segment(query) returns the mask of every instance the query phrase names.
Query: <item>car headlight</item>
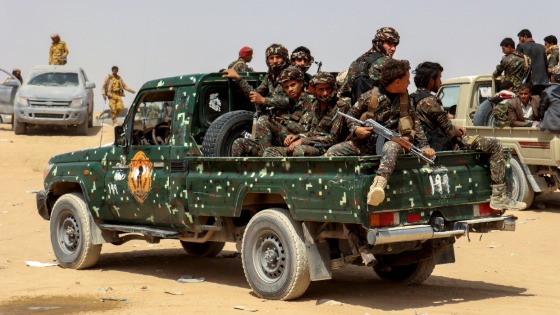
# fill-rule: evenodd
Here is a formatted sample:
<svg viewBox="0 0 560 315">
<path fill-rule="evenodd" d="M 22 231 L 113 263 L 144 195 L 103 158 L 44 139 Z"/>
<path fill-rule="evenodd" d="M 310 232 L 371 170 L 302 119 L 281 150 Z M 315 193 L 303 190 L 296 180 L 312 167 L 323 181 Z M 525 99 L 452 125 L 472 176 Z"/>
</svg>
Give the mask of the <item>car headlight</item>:
<svg viewBox="0 0 560 315">
<path fill-rule="evenodd" d="M 72 107 L 81 107 L 83 104 L 83 98 L 75 98 L 77 99 L 73 99 L 70 105 Z"/>
<path fill-rule="evenodd" d="M 18 96 L 17 96 L 15 100 L 18 105 L 22 106 L 26 106 L 30 105 L 28 103 L 28 99 L 26 97 Z"/>
<path fill-rule="evenodd" d="M 45 167 L 43 171 L 43 179 L 44 181 L 46 177 L 47 177 L 51 170 L 54 166 L 55 165 L 50 163 L 46 166 Z"/>
</svg>

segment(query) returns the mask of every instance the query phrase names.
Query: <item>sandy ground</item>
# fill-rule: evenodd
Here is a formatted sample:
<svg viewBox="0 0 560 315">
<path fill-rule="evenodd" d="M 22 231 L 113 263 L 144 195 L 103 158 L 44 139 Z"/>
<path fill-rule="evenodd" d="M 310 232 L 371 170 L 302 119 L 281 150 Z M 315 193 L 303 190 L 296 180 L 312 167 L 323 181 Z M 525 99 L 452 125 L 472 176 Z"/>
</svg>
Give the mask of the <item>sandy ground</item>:
<svg viewBox="0 0 560 315">
<path fill-rule="evenodd" d="M 519 217 L 517 231 L 485 234 L 481 239 L 476 235 L 460 238 L 456 244 L 456 263 L 437 266 L 432 276 L 421 286 L 402 286 L 381 281 L 370 268 L 352 266 L 336 270 L 332 280 L 312 283 L 306 294 L 298 300 L 287 302 L 263 300 L 252 294 L 243 274 L 241 262 L 233 244 L 228 244 L 223 252 L 216 258 L 193 258 L 186 255 L 177 241 L 166 240 L 158 244 L 133 241 L 120 246 L 104 245 L 99 263 L 93 269 L 80 271 L 51 267 L 27 267 L 25 260 L 52 263 L 55 259 L 50 245 L 49 224 L 37 214 L 34 191 L 42 189 L 42 171 L 51 155 L 111 142 L 113 138 L 112 127 L 92 127 L 88 136 L 74 136 L 72 131 L 64 128 L 32 130 L 32 135 L 15 136 L 7 124 L 0 124 L 0 232 L 0 314 L 95 314 L 100 313 L 123 314 L 240 314 L 254 312 L 268 314 L 471 314 L 560 314 L 560 253 L 557 240 L 560 220 L 560 192 L 538 198 L 543 208 L 514 213 Z M 183 275 L 206 278 L 203 283 L 179 283 L 175 281 Z"/>
</svg>

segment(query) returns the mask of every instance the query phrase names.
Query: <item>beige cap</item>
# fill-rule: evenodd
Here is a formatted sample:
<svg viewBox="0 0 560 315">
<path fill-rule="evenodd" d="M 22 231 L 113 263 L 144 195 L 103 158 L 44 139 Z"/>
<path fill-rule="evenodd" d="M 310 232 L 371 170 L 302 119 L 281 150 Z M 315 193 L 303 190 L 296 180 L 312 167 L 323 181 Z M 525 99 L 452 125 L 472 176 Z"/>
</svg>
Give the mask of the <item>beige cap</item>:
<svg viewBox="0 0 560 315">
<path fill-rule="evenodd" d="M 52 33 L 50 37 L 53 38 L 58 38 L 56 37 L 60 38 L 59 34 L 57 33 L 53 33 L 53 35 Z"/>
</svg>

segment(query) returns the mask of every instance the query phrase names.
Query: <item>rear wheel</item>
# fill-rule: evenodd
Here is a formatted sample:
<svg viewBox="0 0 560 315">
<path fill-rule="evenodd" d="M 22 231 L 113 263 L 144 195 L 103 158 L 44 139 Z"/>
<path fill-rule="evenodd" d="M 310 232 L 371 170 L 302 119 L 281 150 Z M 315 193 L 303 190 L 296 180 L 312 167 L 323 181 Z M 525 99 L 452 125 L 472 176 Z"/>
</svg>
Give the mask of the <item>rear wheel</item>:
<svg viewBox="0 0 560 315">
<path fill-rule="evenodd" d="M 434 257 L 430 257 L 430 258 L 414 263 L 406 265 L 384 266 L 374 265 L 374 270 L 379 277 L 384 280 L 406 284 L 422 284 L 431 274 L 435 267 Z"/>
<path fill-rule="evenodd" d="M 197 243 L 180 241 L 183 248 L 189 255 L 199 257 L 214 257 L 220 253 L 225 246 L 225 242 L 216 242 L 210 241 L 203 243 Z"/>
<path fill-rule="evenodd" d="M 524 202 L 527 206 L 528 209 L 533 202 L 534 198 L 534 192 L 527 180 L 524 171 L 518 158 L 514 156 L 510 160 L 510 164 L 512 175 L 511 183 L 511 198 L 517 201 Z"/>
</svg>

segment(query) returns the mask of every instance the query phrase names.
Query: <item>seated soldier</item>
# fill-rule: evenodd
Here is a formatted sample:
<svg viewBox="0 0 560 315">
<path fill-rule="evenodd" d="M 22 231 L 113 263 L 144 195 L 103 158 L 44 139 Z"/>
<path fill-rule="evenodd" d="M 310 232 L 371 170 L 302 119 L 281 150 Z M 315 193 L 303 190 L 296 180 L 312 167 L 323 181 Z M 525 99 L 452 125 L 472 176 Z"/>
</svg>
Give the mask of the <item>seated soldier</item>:
<svg viewBox="0 0 560 315">
<path fill-rule="evenodd" d="M 292 136 L 308 130 L 308 124 L 301 123 L 300 120 L 304 113 L 310 106 L 313 97 L 303 92 L 303 84 L 304 80 L 303 73 L 298 67 L 290 66 L 281 72 L 278 78 L 278 82 L 282 87 L 289 100 L 289 106 L 280 108 L 274 107 L 268 109 L 269 113 L 258 118 L 254 139 L 242 138 L 236 139 L 232 145 L 232 156 L 262 156 L 264 150 L 270 146 L 289 145 L 298 138 Z"/>
<path fill-rule="evenodd" d="M 413 98 L 418 117 L 422 124 L 427 135 L 429 145 L 437 151 L 453 149 L 452 143 L 459 143 L 461 149 L 474 150 L 480 150 L 490 155 L 490 169 L 492 181 L 492 193 L 490 201 L 490 208 L 498 210 L 521 210 L 527 207 L 525 203 L 515 201 L 507 196 L 507 188 L 505 182 L 505 161 L 501 143 L 497 140 L 476 135 L 468 136 L 464 128 L 453 125 L 444 109 L 440 99 L 433 94 L 438 91 L 441 86 L 441 76 L 443 68 L 440 64 L 431 62 L 423 62 L 415 70 L 414 82 L 418 89 L 414 94 Z"/>
<path fill-rule="evenodd" d="M 538 111 L 539 97 L 531 95 L 531 85 L 524 83 L 518 87 L 518 97 L 508 100 L 508 117 L 511 127 L 530 127 L 538 125 Z"/>
<path fill-rule="evenodd" d="M 407 89 L 410 82 L 409 61 L 403 60 L 389 59 L 381 70 L 380 85 L 362 94 L 357 102 L 347 113 L 352 116 L 363 121 L 369 118 L 373 119 L 385 127 L 400 134 L 411 142 L 416 139 L 423 153 L 429 158 L 435 157 L 435 151 L 428 146 L 426 138 L 420 122 L 417 118 L 408 96 Z M 347 120 L 351 135 L 351 140 L 333 146 L 327 151 L 326 156 L 367 155 L 375 155 L 377 136 L 373 131 L 373 127 L 364 127 L 358 123 L 351 120 Z M 397 143 L 393 141 L 388 141 L 384 143 L 380 165 L 369 191 L 367 198 L 367 204 L 374 206 L 379 205 L 385 198 L 384 190 L 388 180 L 395 167 L 397 154 L 403 152 L 403 148 Z"/>
<path fill-rule="evenodd" d="M 490 98 L 489 100 L 493 105 L 492 114 L 494 118 L 494 127 L 510 127 L 511 125 L 508 115 L 508 100 L 512 99 L 516 97 L 515 93 L 513 91 L 514 86 L 512 82 L 505 80 L 500 85 L 500 90 L 495 96 Z"/>
<path fill-rule="evenodd" d="M 311 79 L 310 84 L 313 88 L 313 94 L 315 98 L 312 102 L 310 109 L 305 112 L 301 119 L 302 124 L 310 126 L 309 131 L 295 135 L 288 135 L 283 147 L 271 147 L 266 149 L 263 156 L 319 156 L 324 154 L 329 147 L 343 140 L 343 133 L 345 125 L 345 119 L 341 116 L 336 116 L 338 110 L 346 113 L 350 106 L 350 99 L 346 98 L 338 99 L 335 94 L 336 81 L 332 74 L 325 72 L 319 72 Z"/>
</svg>

